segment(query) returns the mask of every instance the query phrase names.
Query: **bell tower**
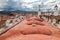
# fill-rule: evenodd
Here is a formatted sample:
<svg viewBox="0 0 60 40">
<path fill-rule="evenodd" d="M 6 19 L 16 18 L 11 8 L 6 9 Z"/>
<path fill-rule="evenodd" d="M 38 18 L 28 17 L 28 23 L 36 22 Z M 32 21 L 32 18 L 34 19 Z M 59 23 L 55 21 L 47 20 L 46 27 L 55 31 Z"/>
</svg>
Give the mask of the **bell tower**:
<svg viewBox="0 0 60 40">
<path fill-rule="evenodd" d="M 41 14 L 40 5 L 38 5 L 38 16 L 40 19 Z"/>
<path fill-rule="evenodd" d="M 52 15 L 57 16 L 58 16 L 58 7 L 59 6 L 55 5 L 54 10 L 54 14 Z"/>
</svg>

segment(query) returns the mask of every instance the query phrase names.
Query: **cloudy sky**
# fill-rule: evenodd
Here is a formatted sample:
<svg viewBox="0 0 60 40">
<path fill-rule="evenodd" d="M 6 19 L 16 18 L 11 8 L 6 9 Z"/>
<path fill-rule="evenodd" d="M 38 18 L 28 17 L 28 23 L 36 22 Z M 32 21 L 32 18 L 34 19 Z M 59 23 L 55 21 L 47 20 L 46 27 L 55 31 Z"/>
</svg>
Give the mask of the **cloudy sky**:
<svg viewBox="0 0 60 40">
<path fill-rule="evenodd" d="M 41 9 L 42 11 L 46 11 L 46 9 L 49 9 L 51 12 L 53 10 L 55 5 L 57 4 L 59 7 L 60 9 L 60 0 L 0 0 L 0 11 L 5 11 L 3 10 L 8 11 L 20 10 L 23 11 L 37 11 L 38 7 L 38 5 L 41 5 Z"/>
</svg>

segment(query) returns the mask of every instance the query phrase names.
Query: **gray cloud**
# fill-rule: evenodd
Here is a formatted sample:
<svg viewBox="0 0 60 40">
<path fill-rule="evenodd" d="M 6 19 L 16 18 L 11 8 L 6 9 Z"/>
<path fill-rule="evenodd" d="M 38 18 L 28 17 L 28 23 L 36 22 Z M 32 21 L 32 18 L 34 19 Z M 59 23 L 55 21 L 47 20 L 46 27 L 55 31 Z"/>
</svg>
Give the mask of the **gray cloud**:
<svg viewBox="0 0 60 40">
<path fill-rule="evenodd" d="M 49 8 L 53 9 L 53 8 L 57 3 L 60 8 L 60 0 L 0 0 L 0 11 L 6 10 L 20 10 L 24 9 L 25 10 L 30 10 L 28 9 L 33 10 L 35 10 L 33 11 L 37 10 L 38 3 L 39 4 L 42 6 L 41 9 L 46 10 L 47 9 L 51 9 Z M 9 9 L 9 8 L 10 8 L 11 9 Z"/>
</svg>

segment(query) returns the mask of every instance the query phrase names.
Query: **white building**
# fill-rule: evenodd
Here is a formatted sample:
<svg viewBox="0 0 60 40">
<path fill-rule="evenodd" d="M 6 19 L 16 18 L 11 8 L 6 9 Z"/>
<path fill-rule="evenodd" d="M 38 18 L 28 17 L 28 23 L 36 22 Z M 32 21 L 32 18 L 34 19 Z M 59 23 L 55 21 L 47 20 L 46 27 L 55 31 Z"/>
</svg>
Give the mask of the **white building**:
<svg viewBox="0 0 60 40">
<path fill-rule="evenodd" d="M 59 13 L 58 6 L 56 5 L 55 5 L 54 10 L 54 14 L 52 15 L 57 16 L 59 15 Z"/>
<path fill-rule="evenodd" d="M 5 24 L 6 24 L 7 27 L 13 26 L 13 22 L 12 24 L 13 20 L 14 19 L 8 19 Z"/>
<path fill-rule="evenodd" d="M 40 5 L 38 5 L 38 16 L 39 18 L 41 14 Z"/>
</svg>

